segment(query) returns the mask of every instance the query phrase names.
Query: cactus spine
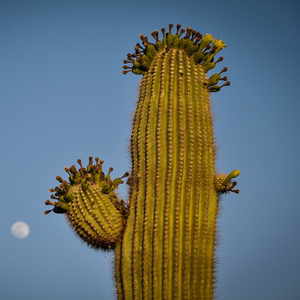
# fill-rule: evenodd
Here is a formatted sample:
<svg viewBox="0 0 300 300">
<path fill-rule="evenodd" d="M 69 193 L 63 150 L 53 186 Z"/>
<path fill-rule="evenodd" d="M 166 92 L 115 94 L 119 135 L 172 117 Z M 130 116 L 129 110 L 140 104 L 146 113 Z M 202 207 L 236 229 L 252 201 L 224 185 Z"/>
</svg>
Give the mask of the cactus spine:
<svg viewBox="0 0 300 300">
<path fill-rule="evenodd" d="M 115 248 L 115 270 L 118 299 L 130 300 L 149 299 L 213 299 L 215 272 L 216 223 L 218 212 L 218 194 L 232 191 L 237 182 L 231 183 L 231 179 L 239 176 L 239 171 L 234 171 L 227 175 L 215 175 L 215 150 L 209 93 L 220 90 L 221 86 L 217 85 L 219 80 L 227 81 L 223 85 L 230 85 L 226 78 L 219 77 L 227 68 L 207 79 L 206 73 L 216 65 L 222 58 L 214 63 L 214 56 L 225 46 L 224 42 L 207 35 L 203 36 L 199 33 L 187 27 L 186 37 L 180 38 L 184 31 L 178 24 L 176 35 L 171 34 L 172 24 L 168 34 L 162 28 L 163 38 L 160 42 L 157 30 L 152 33 L 157 43 L 153 44 L 148 42 L 148 38 L 140 35 L 144 48 L 137 43 L 134 54 L 128 54 L 124 63 L 133 65 L 124 67 L 124 73 L 132 72 L 143 75 L 137 106 L 134 117 L 131 144 L 132 169 L 129 181 L 130 195 L 126 205 L 117 199 L 113 190 L 121 181 L 120 177 L 112 181 L 106 177 L 98 165 L 89 164 L 90 168 L 73 171 L 72 175 L 81 179 L 70 188 L 66 188 L 69 184 L 63 181 L 60 188 L 55 190 L 58 202 L 52 203 L 59 212 L 66 212 L 70 222 L 80 236 L 92 246 L 106 249 Z M 101 202 L 108 207 L 111 203 L 108 215 L 99 213 Z M 96 174 L 103 179 L 102 183 L 94 183 Z M 88 198 L 90 205 L 84 204 L 83 198 Z M 86 207 L 84 211 L 77 202 Z M 88 178 L 94 179 L 86 184 Z M 93 240 L 99 240 L 95 246 Z M 99 203 L 97 208 L 94 203 Z"/>
</svg>

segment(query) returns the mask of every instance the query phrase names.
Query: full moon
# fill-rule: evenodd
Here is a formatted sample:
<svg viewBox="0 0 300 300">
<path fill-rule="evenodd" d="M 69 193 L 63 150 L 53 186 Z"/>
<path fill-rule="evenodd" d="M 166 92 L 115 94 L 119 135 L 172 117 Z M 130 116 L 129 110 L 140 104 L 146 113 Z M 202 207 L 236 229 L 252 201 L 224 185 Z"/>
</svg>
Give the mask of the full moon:
<svg viewBox="0 0 300 300">
<path fill-rule="evenodd" d="M 24 222 L 17 222 L 13 224 L 11 228 L 11 231 L 14 236 L 19 239 L 23 239 L 27 237 L 29 234 L 30 230 L 28 224 Z"/>
</svg>

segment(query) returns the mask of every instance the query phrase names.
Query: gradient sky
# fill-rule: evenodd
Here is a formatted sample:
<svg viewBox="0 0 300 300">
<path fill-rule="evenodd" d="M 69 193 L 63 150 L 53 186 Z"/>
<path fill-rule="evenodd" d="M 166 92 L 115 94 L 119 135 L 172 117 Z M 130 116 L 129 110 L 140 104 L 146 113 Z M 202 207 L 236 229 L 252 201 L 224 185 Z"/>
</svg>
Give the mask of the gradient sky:
<svg viewBox="0 0 300 300">
<path fill-rule="evenodd" d="M 113 299 L 114 295 L 112 254 L 97 252 L 84 245 L 67 225 L 64 216 L 52 214 L 44 217 L 43 213 L 47 208 L 44 203 L 50 196 L 48 189 L 57 185 L 55 175 L 68 179 L 63 167 L 74 165 L 79 157 L 86 165 L 90 155 L 104 159 L 104 171 L 113 166 L 113 176 L 120 176 L 131 169 L 128 151 L 132 115 L 138 91 L 137 86 L 141 77 L 132 74 L 122 75 L 122 66 L 128 52 L 132 53 L 140 33 L 149 36 L 154 29 L 180 23 L 185 28 L 189 26 L 203 33 L 210 33 L 226 42 L 227 48 L 221 52 L 224 60 L 216 69 L 228 68 L 227 75 L 232 85 L 212 95 L 216 120 L 214 125 L 218 148 L 217 170 L 225 172 L 240 168 L 241 174 L 238 178 L 239 195 L 228 195 L 222 199 L 222 213 L 219 220 L 220 245 L 217 252 L 219 257 L 217 294 L 219 300 L 300 300 L 300 203 L 299 190 L 300 168 L 299 163 L 300 101 L 299 97 L 300 67 L 299 51 L 300 47 L 300 4 L 299 0 L 264 1 L 260 0 L 172 1 L 161 0 L 141 1 L 56 1 L 28 1 L 0 0 L 0 139 L 1 143 L 0 258 L 0 299 L 8 300 L 97 299 Z M 15 221 L 24 221 L 30 226 L 31 234 L 20 241 L 11 234 L 10 229 Z M 126 199 L 126 188 L 122 187 L 121 196 Z"/>
</svg>

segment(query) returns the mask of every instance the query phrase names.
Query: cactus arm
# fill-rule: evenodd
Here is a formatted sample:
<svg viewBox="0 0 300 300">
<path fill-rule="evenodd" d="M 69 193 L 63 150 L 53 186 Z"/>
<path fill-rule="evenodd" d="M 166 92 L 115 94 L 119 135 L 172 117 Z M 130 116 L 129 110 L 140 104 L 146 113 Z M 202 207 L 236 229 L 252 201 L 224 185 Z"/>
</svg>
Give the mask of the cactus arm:
<svg viewBox="0 0 300 300">
<path fill-rule="evenodd" d="M 114 181 L 110 180 L 111 167 L 107 176 L 105 178 L 102 168 L 103 161 L 96 158 L 96 165 L 92 164 L 92 157 L 90 157 L 88 168 L 82 168 L 81 160 L 77 160 L 81 167 L 78 172 L 74 164 L 70 169 L 64 168 L 69 175 L 69 183 L 58 176 L 55 178 L 62 184 L 54 189 L 49 190 L 56 193 L 50 198 L 59 200 L 56 202 L 47 200 L 45 204 L 54 206 L 54 210 L 49 210 L 44 213 L 47 214 L 52 211 L 56 213 L 65 213 L 69 223 L 72 228 L 84 242 L 93 247 L 99 249 L 107 250 L 114 249 L 117 242 L 121 240 L 125 227 L 128 215 L 128 211 L 123 202 L 118 199 L 114 191 L 123 181 L 121 179 L 129 175 L 126 173 L 120 178 L 115 179 Z"/>
</svg>

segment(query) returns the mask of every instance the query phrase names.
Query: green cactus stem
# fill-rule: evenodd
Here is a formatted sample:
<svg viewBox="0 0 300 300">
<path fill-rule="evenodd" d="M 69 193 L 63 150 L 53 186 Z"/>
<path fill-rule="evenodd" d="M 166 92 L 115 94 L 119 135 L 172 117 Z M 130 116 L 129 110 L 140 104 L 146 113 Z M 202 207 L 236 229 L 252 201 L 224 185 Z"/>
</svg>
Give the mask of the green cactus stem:
<svg viewBox="0 0 300 300">
<path fill-rule="evenodd" d="M 142 75 L 139 97 L 133 121 L 131 140 L 131 155 L 132 167 L 129 181 L 130 193 L 127 203 L 118 200 L 113 191 L 122 178 L 113 181 L 103 175 L 101 163 L 90 164 L 86 170 L 82 168 L 75 171 L 73 167 L 69 168 L 70 184 L 58 178 L 61 183 L 60 187 L 53 190 L 57 199 L 53 212 L 65 212 L 76 232 L 90 245 L 106 249 L 115 249 L 115 272 L 118 300 L 163 299 L 213 299 L 215 284 L 215 258 L 217 217 L 219 209 L 218 196 L 223 193 L 233 192 L 238 193 L 234 188 L 237 183 L 231 181 L 241 173 L 236 170 L 227 175 L 215 173 L 215 150 L 210 98 L 210 92 L 215 92 L 230 84 L 226 77 L 220 77 L 228 68 L 208 77 L 207 73 L 223 60 L 222 56 L 215 61 L 215 55 L 225 47 L 225 43 L 209 34 L 203 35 L 189 27 L 184 31 L 179 24 L 174 35 L 172 31 L 173 25 L 169 25 L 169 33 L 163 28 L 161 41 L 157 29 L 152 33 L 155 43 L 150 43 L 147 37 L 140 35 L 142 46 L 138 43 L 133 54 L 127 54 L 123 74 L 130 72 Z"/>
<path fill-rule="evenodd" d="M 53 210 L 48 210 L 43 214 L 48 214 L 52 211 L 56 213 L 65 213 L 71 226 L 78 235 L 89 245 L 95 248 L 100 248 L 104 250 L 114 249 L 116 242 L 122 241 L 122 236 L 124 231 L 128 214 L 128 210 L 125 208 L 124 201 L 119 201 L 114 191 L 123 182 L 121 179 L 129 175 L 126 172 L 122 177 L 111 180 L 110 174 L 113 170 L 111 167 L 106 177 L 102 169 L 103 161 L 96 157 L 96 165 L 93 164 L 93 158 L 91 156 L 87 168 L 83 168 L 80 158 L 78 161 L 80 168 L 78 171 L 74 165 L 64 170 L 69 174 L 69 183 L 58 176 L 55 178 L 60 182 L 60 186 L 49 190 L 55 195 L 51 195 L 51 199 L 56 199 L 57 202 L 47 200 L 45 204 L 54 206 Z"/>
</svg>

